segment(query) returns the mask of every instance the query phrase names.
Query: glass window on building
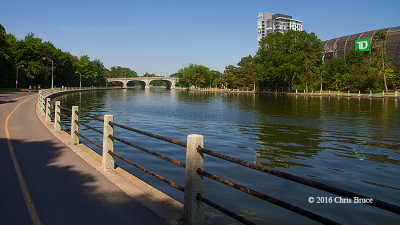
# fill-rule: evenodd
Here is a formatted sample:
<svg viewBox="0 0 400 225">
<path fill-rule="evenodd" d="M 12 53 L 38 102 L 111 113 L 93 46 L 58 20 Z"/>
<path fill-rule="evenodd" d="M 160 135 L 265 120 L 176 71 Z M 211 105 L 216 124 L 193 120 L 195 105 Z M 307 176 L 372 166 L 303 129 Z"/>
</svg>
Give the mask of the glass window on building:
<svg viewBox="0 0 400 225">
<path fill-rule="evenodd" d="M 273 20 L 269 19 L 267 21 L 267 27 L 272 27 L 272 21 Z"/>
</svg>

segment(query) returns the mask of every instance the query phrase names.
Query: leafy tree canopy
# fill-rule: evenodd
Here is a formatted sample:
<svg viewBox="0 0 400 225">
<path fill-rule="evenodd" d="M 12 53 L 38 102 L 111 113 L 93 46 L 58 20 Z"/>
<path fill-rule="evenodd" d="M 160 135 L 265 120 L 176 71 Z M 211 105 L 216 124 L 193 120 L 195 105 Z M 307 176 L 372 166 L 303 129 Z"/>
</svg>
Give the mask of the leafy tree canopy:
<svg viewBox="0 0 400 225">
<path fill-rule="evenodd" d="M 110 78 L 125 77 L 138 77 L 138 76 L 137 72 L 134 71 L 129 68 L 117 66 L 112 66 L 114 67 L 111 67 L 108 73 L 108 76 L 106 76 Z"/>
</svg>

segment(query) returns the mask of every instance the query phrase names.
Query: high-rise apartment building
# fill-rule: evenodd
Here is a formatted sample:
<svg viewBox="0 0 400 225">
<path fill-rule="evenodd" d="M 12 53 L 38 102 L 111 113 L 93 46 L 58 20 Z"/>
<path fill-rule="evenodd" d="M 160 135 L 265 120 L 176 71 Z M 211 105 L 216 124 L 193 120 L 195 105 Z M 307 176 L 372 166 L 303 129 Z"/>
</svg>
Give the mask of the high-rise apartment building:
<svg viewBox="0 0 400 225">
<path fill-rule="evenodd" d="M 292 16 L 285 15 L 281 14 L 274 14 L 267 12 L 262 12 L 258 14 L 258 41 L 262 40 L 261 39 L 269 34 L 279 32 L 283 33 L 288 31 L 289 30 L 302 31 L 302 21 L 292 19 Z"/>
</svg>

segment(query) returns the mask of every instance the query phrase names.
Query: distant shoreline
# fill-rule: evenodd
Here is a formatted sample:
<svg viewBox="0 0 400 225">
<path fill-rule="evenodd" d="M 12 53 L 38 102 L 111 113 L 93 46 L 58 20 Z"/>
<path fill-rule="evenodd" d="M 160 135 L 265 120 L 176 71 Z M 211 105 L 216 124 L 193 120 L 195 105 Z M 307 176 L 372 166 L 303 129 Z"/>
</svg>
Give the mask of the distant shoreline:
<svg viewBox="0 0 400 225">
<path fill-rule="evenodd" d="M 179 88 L 175 89 L 185 89 L 189 91 L 198 92 L 205 92 L 226 93 L 230 93 L 253 94 L 259 94 L 280 95 L 303 96 L 314 96 L 341 97 L 374 98 L 400 98 L 400 93 L 398 92 L 396 97 L 396 93 L 392 92 L 386 93 L 380 92 L 382 93 L 371 93 L 373 94 L 365 93 L 352 93 L 346 92 L 330 91 L 323 91 L 322 93 L 318 92 L 307 92 L 309 93 L 301 92 L 287 92 L 265 91 L 260 91 L 232 89 L 201 88 L 195 89 Z"/>
</svg>

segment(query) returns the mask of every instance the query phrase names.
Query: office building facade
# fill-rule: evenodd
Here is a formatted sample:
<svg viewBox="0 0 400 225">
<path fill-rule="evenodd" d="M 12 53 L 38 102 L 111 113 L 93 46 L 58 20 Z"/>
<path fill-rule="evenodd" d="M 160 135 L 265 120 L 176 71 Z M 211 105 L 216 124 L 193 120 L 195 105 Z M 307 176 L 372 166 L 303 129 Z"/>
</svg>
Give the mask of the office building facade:
<svg viewBox="0 0 400 225">
<path fill-rule="evenodd" d="M 301 31 L 303 30 L 302 21 L 293 19 L 292 16 L 285 15 L 281 14 L 275 14 L 267 12 L 262 12 L 258 14 L 258 42 L 264 37 L 268 35 L 268 34 L 280 32 L 280 33 L 284 33 L 288 31 L 289 30 Z"/>
</svg>

